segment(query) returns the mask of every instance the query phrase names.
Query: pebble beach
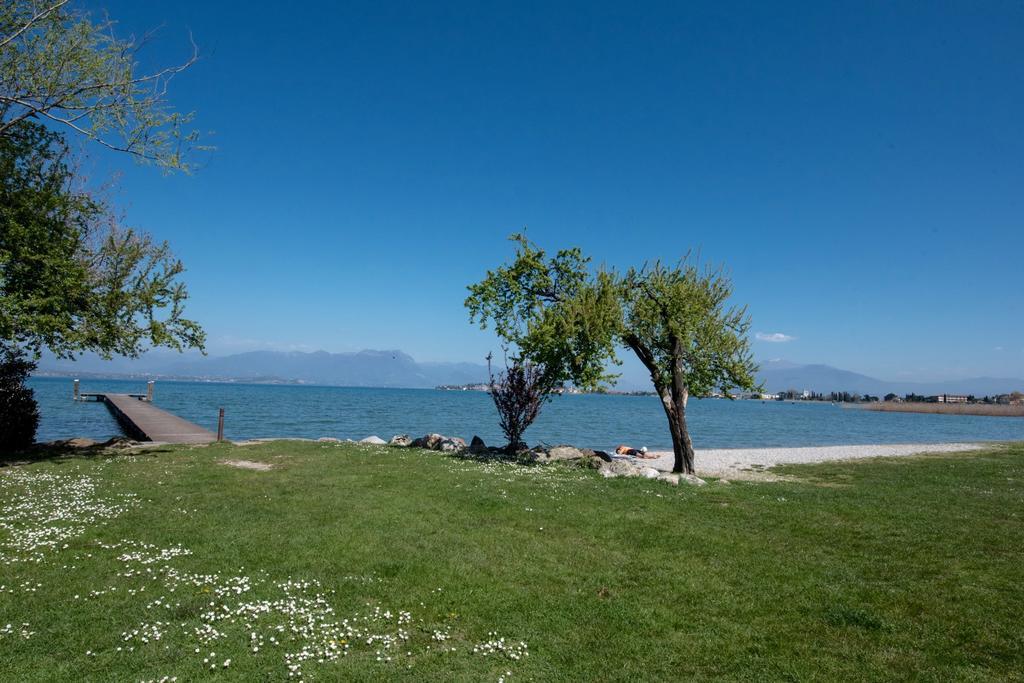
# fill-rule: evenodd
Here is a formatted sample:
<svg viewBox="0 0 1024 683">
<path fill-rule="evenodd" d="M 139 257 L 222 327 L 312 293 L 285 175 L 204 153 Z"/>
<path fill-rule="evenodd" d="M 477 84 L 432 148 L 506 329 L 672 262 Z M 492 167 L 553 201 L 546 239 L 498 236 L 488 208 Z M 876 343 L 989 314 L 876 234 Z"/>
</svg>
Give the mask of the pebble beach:
<svg viewBox="0 0 1024 683">
<path fill-rule="evenodd" d="M 745 478 L 761 470 L 784 464 L 803 464 L 880 457 L 901 457 L 932 453 L 949 453 L 971 451 L 985 448 L 987 444 L 975 443 L 944 443 L 940 444 L 898 444 L 768 448 L 714 449 L 698 449 L 694 452 L 697 475 L 721 478 Z M 672 451 L 652 451 L 653 458 L 631 458 L 638 463 L 665 471 L 672 471 L 674 457 Z"/>
</svg>

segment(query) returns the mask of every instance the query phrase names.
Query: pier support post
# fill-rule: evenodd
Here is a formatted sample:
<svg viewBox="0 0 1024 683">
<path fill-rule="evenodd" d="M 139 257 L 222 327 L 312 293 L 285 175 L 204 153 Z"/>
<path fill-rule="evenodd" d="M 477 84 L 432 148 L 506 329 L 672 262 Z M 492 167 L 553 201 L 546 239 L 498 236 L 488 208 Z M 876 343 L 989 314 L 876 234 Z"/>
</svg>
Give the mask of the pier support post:
<svg viewBox="0 0 1024 683">
<path fill-rule="evenodd" d="M 221 443 L 224 439 L 224 408 L 220 407 L 219 410 L 218 424 L 217 435 L 217 441 Z"/>
<path fill-rule="evenodd" d="M 80 397 L 80 380 L 75 378 L 73 383 L 74 387 L 74 400 L 77 401 L 81 400 Z"/>
<path fill-rule="evenodd" d="M 148 403 L 153 401 L 154 385 L 154 381 L 150 380 L 147 384 L 147 395 L 146 399 Z"/>
</svg>

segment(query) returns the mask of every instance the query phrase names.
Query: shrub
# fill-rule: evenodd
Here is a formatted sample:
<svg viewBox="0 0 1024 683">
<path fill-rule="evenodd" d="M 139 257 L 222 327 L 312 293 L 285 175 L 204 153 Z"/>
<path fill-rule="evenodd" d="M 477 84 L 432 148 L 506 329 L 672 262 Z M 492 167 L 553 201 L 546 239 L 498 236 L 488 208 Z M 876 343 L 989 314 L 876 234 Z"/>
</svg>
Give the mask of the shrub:
<svg viewBox="0 0 1024 683">
<path fill-rule="evenodd" d="M 20 349 L 4 346 L 0 351 L 0 449 L 7 451 L 25 450 L 34 443 L 39 421 L 39 413 L 33 390 L 26 385 L 26 380 L 37 365 L 32 361 L 28 360 Z"/>
<path fill-rule="evenodd" d="M 499 423 L 508 440 L 507 453 L 515 453 L 525 448 L 521 436 L 539 414 L 542 404 L 550 395 L 552 387 L 542 366 L 527 361 L 517 362 L 496 377 L 490 369 L 491 356 L 487 356 L 490 379 L 490 393 L 499 415 Z"/>
</svg>

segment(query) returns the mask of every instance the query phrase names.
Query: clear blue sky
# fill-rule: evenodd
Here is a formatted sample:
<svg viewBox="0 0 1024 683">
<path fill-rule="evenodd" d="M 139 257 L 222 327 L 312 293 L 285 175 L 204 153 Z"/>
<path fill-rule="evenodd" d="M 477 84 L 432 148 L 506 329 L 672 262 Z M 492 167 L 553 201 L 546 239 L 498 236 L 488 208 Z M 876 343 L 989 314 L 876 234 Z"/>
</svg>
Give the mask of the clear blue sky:
<svg viewBox="0 0 1024 683">
<path fill-rule="evenodd" d="M 733 270 L 737 301 L 749 304 L 755 332 L 794 339 L 754 342 L 757 357 L 822 362 L 882 377 L 925 380 L 977 375 L 1024 376 L 1024 6 L 1020 2 L 682 3 L 408 3 L 101 2 L 127 33 L 165 24 L 145 58 L 160 65 L 186 55 L 190 28 L 204 59 L 172 84 L 171 98 L 180 108 L 192 109 L 217 150 L 193 177 L 169 176 L 96 153 L 96 178 L 115 168 L 125 171 L 117 200 L 131 222 L 169 240 L 189 267 L 190 313 L 206 325 L 213 354 L 260 348 L 327 349 L 400 348 L 423 360 L 481 360 L 495 340 L 469 325 L 462 304 L 466 285 L 512 253 L 505 236 L 524 227 L 544 247 L 579 245 L 599 262 L 625 267 L 655 258 L 673 260 L 692 247 Z"/>
</svg>

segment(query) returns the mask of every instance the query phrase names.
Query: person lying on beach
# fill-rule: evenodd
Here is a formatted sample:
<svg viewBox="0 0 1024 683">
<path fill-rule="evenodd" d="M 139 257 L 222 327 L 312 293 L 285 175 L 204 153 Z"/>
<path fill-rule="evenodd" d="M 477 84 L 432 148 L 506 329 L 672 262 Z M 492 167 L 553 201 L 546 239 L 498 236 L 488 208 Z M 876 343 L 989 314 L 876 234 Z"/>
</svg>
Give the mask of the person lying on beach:
<svg viewBox="0 0 1024 683">
<path fill-rule="evenodd" d="M 619 445 L 615 450 L 616 454 L 632 456 L 643 458 L 653 458 L 658 457 L 653 455 L 648 456 L 648 450 L 646 446 L 640 449 L 636 449 L 625 445 Z"/>
</svg>

